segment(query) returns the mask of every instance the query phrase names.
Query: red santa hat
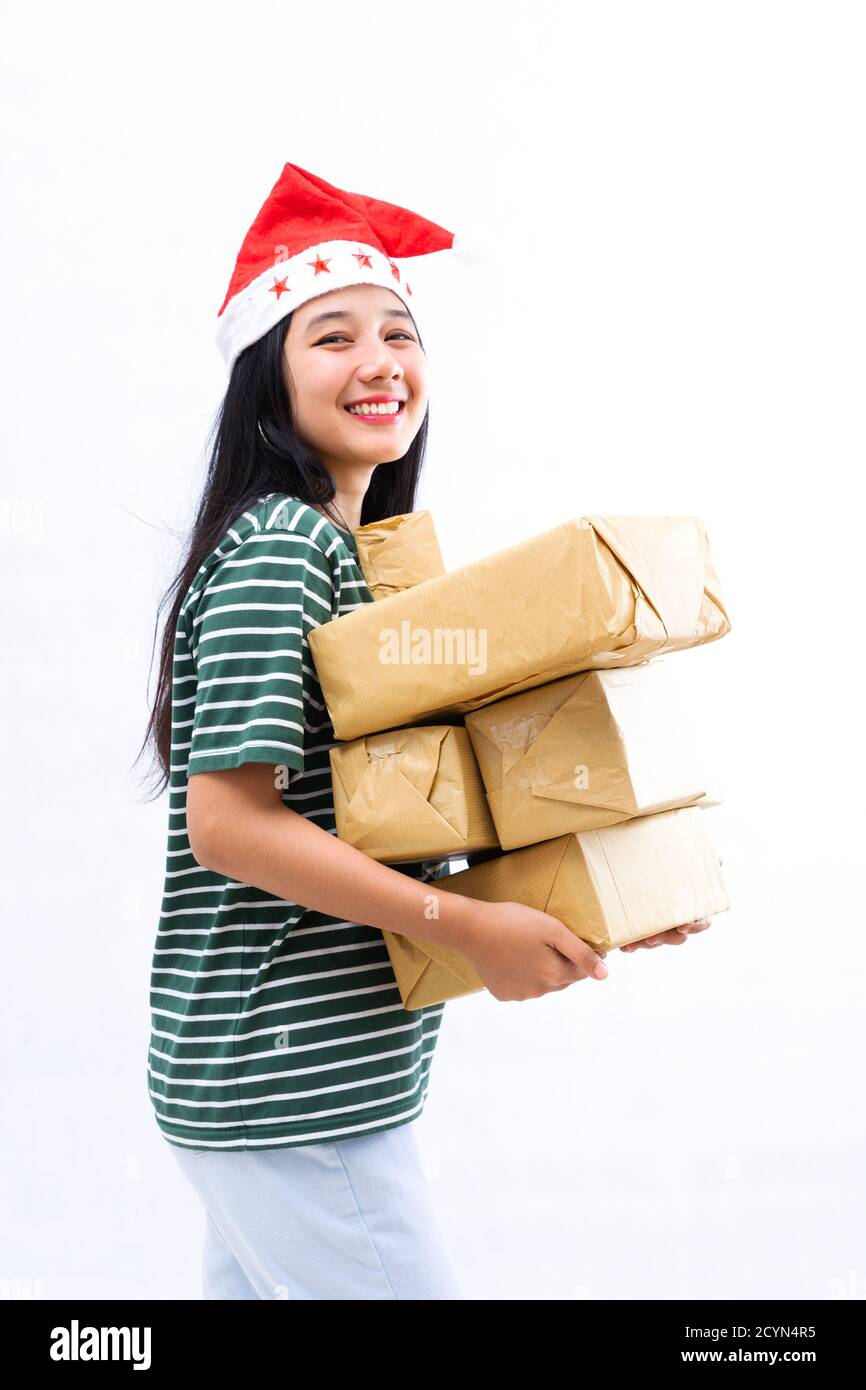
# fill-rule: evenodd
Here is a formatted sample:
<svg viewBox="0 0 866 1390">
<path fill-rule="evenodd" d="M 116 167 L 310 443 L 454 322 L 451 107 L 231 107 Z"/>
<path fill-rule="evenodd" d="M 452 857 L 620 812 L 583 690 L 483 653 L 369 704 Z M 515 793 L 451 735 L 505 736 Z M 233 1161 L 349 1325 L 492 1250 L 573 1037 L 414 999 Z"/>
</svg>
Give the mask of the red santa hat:
<svg viewBox="0 0 866 1390">
<path fill-rule="evenodd" d="M 244 238 L 218 318 L 217 343 L 230 373 L 238 355 L 301 304 L 328 291 L 358 284 L 376 284 L 393 290 L 415 316 L 412 291 L 400 262 L 441 250 L 457 248 L 455 234 L 405 208 L 337 188 L 296 165 L 287 163 Z"/>
</svg>

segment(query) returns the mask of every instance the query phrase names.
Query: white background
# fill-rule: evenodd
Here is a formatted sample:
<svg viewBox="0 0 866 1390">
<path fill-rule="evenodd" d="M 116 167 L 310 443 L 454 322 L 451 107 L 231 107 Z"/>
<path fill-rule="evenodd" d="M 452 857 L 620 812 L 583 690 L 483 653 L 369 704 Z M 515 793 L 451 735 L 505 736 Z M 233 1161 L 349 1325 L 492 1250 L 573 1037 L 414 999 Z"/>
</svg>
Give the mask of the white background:
<svg viewBox="0 0 866 1390">
<path fill-rule="evenodd" d="M 726 639 L 667 661 L 720 781 L 726 803 L 704 814 L 723 862 L 733 908 L 685 946 L 610 957 L 611 976 L 519 1005 L 477 995 L 448 1003 L 419 1132 L 443 1225 L 471 1298 L 864 1298 L 863 640 L 864 294 L 864 11 L 857 3 L 796 3 L 414 4 L 298 4 L 29 5 L 6 15 L 2 80 L 2 480 L 0 552 L 4 598 L 3 1167 L 7 1182 L 0 1292 L 9 1296 L 198 1298 L 203 1215 L 155 1125 L 147 1093 L 148 979 L 162 889 L 168 798 L 146 802 L 140 762 L 156 604 L 172 578 L 202 481 L 203 445 L 226 381 L 212 335 L 242 235 L 287 160 L 338 184 L 412 208 L 475 242 L 485 259 L 469 266 L 442 252 L 413 274 L 417 315 L 432 367 L 431 444 L 419 505 L 431 507 L 449 569 L 586 512 L 695 513 L 705 520 L 734 629 Z"/>
</svg>

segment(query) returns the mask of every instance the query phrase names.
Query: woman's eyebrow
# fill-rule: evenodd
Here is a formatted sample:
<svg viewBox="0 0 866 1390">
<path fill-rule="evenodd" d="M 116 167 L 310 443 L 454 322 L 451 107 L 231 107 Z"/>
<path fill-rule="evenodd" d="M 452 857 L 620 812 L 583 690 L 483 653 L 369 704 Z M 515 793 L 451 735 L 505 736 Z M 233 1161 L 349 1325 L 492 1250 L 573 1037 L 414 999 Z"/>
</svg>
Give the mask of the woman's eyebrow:
<svg viewBox="0 0 866 1390">
<path fill-rule="evenodd" d="M 307 332 L 323 322 L 341 319 L 354 319 L 354 315 L 347 311 L 332 310 L 315 315 L 307 324 Z M 384 312 L 384 317 L 390 318 L 399 317 L 412 322 L 412 317 L 406 310 L 390 309 Z"/>
</svg>

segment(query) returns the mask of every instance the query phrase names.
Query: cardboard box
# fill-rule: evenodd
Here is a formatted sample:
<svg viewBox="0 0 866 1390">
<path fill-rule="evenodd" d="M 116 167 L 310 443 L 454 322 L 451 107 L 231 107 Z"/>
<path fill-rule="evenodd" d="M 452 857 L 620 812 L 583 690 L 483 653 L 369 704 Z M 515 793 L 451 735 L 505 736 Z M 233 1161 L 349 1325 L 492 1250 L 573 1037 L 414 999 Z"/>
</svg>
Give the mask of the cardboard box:
<svg viewBox="0 0 866 1390">
<path fill-rule="evenodd" d="M 418 1009 L 483 990 L 484 984 L 469 961 L 457 952 L 434 942 L 422 941 L 399 934 L 383 931 L 385 940 L 404 1007 L 408 1009 Z M 435 886 L 441 886 L 447 879 L 435 881 Z"/>
<path fill-rule="evenodd" d="M 430 893 L 453 892 L 490 902 L 516 901 L 553 915 L 600 954 L 667 929 L 729 910 L 729 902 L 719 862 L 705 829 L 706 812 L 694 806 L 647 815 L 602 828 L 566 835 L 495 857 L 462 872 L 431 882 Z M 483 981 L 467 959 L 438 943 L 386 932 L 384 936 L 405 1007 L 417 1008 L 484 989 Z"/>
<path fill-rule="evenodd" d="M 593 517 L 567 522 L 532 539 L 389 596 L 311 630 L 308 641 L 336 737 L 348 741 L 366 734 L 424 722 L 457 722 L 459 716 L 497 700 L 583 670 L 635 665 L 653 655 L 717 640 L 730 630 L 703 525 L 696 517 Z"/>
<path fill-rule="evenodd" d="M 468 733 L 463 727 L 438 725 L 404 729 L 372 735 L 330 749 L 337 835 L 372 858 L 389 863 L 462 857 L 469 851 L 500 847 Z"/>
<path fill-rule="evenodd" d="M 488 802 L 502 848 L 509 850 L 567 833 L 613 824 L 633 817 L 698 802 L 708 790 L 705 777 L 685 732 L 683 718 L 662 657 L 627 668 L 586 671 L 495 702 L 466 715 L 465 722 L 487 792 Z"/>
<path fill-rule="evenodd" d="M 360 566 L 367 585 L 376 601 L 445 573 L 445 569 L 430 511 L 421 510 L 408 514 L 401 514 L 361 526 L 354 531 Z"/>
</svg>

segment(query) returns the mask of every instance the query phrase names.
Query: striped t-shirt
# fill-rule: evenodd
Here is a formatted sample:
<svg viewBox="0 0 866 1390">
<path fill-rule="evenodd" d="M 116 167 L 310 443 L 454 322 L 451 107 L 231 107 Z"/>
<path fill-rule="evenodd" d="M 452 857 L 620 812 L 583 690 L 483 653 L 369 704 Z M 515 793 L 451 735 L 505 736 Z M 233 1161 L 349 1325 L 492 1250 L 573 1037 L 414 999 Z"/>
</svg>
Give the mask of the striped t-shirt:
<svg viewBox="0 0 866 1390">
<path fill-rule="evenodd" d="M 408 1011 L 402 1002 L 382 932 L 372 926 L 339 920 L 200 867 L 189 848 L 185 812 L 188 775 L 255 762 L 282 769 L 282 803 L 336 835 L 329 751 L 336 742 L 306 640 L 310 629 L 374 600 L 360 570 L 355 539 L 297 498 L 271 492 L 239 517 L 200 568 L 184 598 L 175 633 L 166 875 L 150 983 L 149 1092 L 161 1132 L 172 1144 L 205 1151 L 279 1148 L 367 1133 L 409 1122 L 422 1111 L 444 1003 Z M 392 867 L 425 882 L 446 866 L 429 861 Z"/>
</svg>

